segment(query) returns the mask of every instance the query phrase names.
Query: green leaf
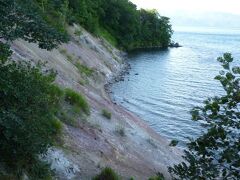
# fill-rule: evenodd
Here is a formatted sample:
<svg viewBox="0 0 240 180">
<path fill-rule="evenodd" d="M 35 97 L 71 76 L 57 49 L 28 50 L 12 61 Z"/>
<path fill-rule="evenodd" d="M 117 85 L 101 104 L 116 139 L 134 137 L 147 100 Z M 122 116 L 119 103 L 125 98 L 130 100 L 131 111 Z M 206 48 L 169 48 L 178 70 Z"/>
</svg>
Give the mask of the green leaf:
<svg viewBox="0 0 240 180">
<path fill-rule="evenodd" d="M 171 173 L 175 179 L 240 179 L 239 169 L 240 159 L 239 152 L 240 148 L 239 143 L 239 133 L 240 127 L 239 122 L 240 114 L 237 108 L 239 106 L 240 98 L 238 97 L 240 94 L 240 88 L 239 77 L 234 81 L 235 77 L 229 70 L 225 77 L 221 75 L 225 74 L 221 71 L 219 76 L 214 77 L 222 83 L 224 91 L 228 93 L 218 97 L 208 98 L 204 103 L 203 108 L 194 108 L 191 112 L 193 119 L 197 119 L 201 114 L 202 120 L 206 123 L 208 128 L 196 140 L 192 140 L 188 145 L 189 151 L 184 151 L 185 155 L 184 156 L 185 162 L 172 166 L 174 167 L 169 168 Z M 229 68 L 233 59 L 231 54 L 227 53 L 218 59 L 225 69 Z M 235 67 L 231 70 L 236 74 L 239 74 L 239 67 Z M 224 168 L 229 167 L 231 168 Z"/>
<path fill-rule="evenodd" d="M 240 74 L 240 67 L 233 67 L 232 70 L 234 74 Z"/>
<path fill-rule="evenodd" d="M 228 80 L 232 80 L 235 79 L 235 76 L 228 72 L 226 75 L 226 76 Z"/>
</svg>

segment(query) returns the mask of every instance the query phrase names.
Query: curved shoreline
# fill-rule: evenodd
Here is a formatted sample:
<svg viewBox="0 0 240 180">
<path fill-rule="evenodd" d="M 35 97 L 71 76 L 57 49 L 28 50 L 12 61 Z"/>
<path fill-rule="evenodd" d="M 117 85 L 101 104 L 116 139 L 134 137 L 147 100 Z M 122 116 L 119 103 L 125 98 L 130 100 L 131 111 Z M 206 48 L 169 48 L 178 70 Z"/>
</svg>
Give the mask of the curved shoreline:
<svg viewBox="0 0 240 180">
<path fill-rule="evenodd" d="M 140 118 L 136 115 L 120 105 L 114 103 L 110 97 L 109 87 L 115 82 L 123 80 L 125 74 L 130 70 L 130 66 L 119 51 L 107 44 L 103 45 L 101 41 L 84 31 L 80 38 L 76 36 L 72 35 L 74 39 L 67 44 L 62 45 L 61 47 L 50 52 L 38 48 L 35 44 L 27 43 L 21 40 L 14 43 L 12 47 L 14 51 L 14 57 L 22 57 L 22 59 L 33 59 L 34 63 L 41 59 L 47 59 L 49 67 L 56 69 L 58 73 L 56 83 L 64 88 L 69 87 L 82 94 L 86 97 L 91 107 L 91 116 L 84 120 L 80 116 L 77 120 L 77 127 L 65 124 L 63 133 L 64 149 L 63 154 L 70 163 L 69 168 L 78 167 L 79 171 L 74 172 L 73 175 L 79 179 L 88 179 L 101 171 L 102 168 L 107 166 L 112 168 L 126 179 L 133 177 L 144 180 L 160 171 L 170 180 L 170 176 L 166 167 L 179 162 L 182 154 L 180 150 L 173 147 L 169 147 L 169 141 L 157 133 L 151 128 Z M 94 69 L 96 76 L 87 77 L 89 83 L 82 84 L 80 80 L 85 79 L 78 70 L 73 62 L 68 60 L 69 55 L 78 62 L 85 65 L 90 68 Z M 110 112 L 112 116 L 111 120 L 107 120 L 102 114 L 102 110 L 106 108 Z M 60 173 L 58 179 L 67 179 L 68 173 L 64 176 Z M 74 27 L 71 27 L 70 32 L 74 33 Z M 123 130 L 124 134 L 119 133 L 119 130 Z M 61 165 L 59 171 L 62 172 Z M 65 49 L 65 51 L 60 50 Z"/>
</svg>

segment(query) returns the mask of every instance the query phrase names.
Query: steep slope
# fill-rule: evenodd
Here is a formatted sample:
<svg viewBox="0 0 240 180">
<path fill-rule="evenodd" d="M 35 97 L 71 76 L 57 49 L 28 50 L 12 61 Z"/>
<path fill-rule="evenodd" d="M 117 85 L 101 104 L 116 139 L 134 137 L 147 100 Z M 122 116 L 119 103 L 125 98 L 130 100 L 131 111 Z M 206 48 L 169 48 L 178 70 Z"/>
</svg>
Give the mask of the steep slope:
<svg viewBox="0 0 240 180">
<path fill-rule="evenodd" d="M 82 116 L 76 117 L 76 125 L 64 125 L 64 131 L 62 137 L 62 143 L 57 147 L 50 149 L 46 159 L 52 163 L 52 168 L 56 170 L 58 179 L 89 179 L 101 171 L 102 168 L 107 166 L 111 167 L 119 173 L 125 179 L 132 177 L 139 179 L 146 179 L 158 172 L 162 172 L 168 178 L 170 178 L 166 167 L 180 161 L 181 151 L 168 146 L 169 142 L 157 134 L 140 119 L 136 116 L 120 106 L 113 103 L 108 95 L 105 91 L 104 86 L 112 77 L 120 73 L 126 66 L 122 57 L 123 53 L 113 47 L 102 39 L 94 37 L 79 26 L 75 25 L 68 28 L 71 39 L 69 43 L 61 45 L 58 49 L 50 51 L 39 49 L 37 45 L 28 43 L 22 40 L 15 41 L 12 45 L 13 55 L 13 59 L 30 60 L 35 64 L 39 61 L 47 62 L 46 68 L 51 68 L 57 71 L 56 83 L 63 88 L 71 88 L 85 95 L 91 107 L 91 116 L 83 118 Z M 102 114 L 102 109 L 106 109 L 111 112 L 112 116 L 111 120 L 106 119 Z"/>
</svg>

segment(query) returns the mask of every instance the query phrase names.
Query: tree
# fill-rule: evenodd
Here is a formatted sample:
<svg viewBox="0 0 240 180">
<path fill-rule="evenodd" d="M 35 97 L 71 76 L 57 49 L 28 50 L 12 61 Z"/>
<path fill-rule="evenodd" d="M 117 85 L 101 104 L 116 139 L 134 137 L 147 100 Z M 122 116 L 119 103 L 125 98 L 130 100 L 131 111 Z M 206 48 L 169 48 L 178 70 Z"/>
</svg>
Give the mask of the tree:
<svg viewBox="0 0 240 180">
<path fill-rule="evenodd" d="M 44 178 L 51 175 L 47 165 L 39 160 L 39 155 L 45 153 L 49 146 L 53 144 L 54 140 L 61 128 L 61 123 L 55 117 L 55 113 L 57 110 L 63 92 L 53 84 L 55 77 L 55 73 L 51 72 L 43 74 L 39 67 L 33 67 L 28 63 L 23 62 L 19 63 L 10 60 L 4 63 L 0 61 L 0 155 L 0 164 L 4 166 L 5 172 L 16 175 L 19 180 L 23 174 L 23 173 L 34 179 Z M 2 168 L 0 172 L 1 175 Z"/>
<path fill-rule="evenodd" d="M 35 1 L 19 0 L 0 0 L 0 38 L 6 42 L 9 42 L 21 38 L 29 42 L 38 43 L 39 47 L 45 49 L 50 50 L 54 48 L 59 44 L 67 41 L 67 36 L 57 31 L 53 28 L 44 20 L 40 10 Z"/>
<path fill-rule="evenodd" d="M 170 173 L 174 175 L 175 179 L 218 179 L 216 178 L 225 179 L 240 179 L 240 113 L 239 109 L 240 97 L 240 66 L 232 66 L 233 59 L 230 53 L 226 53 L 221 57 L 217 59 L 225 70 L 220 71 L 220 74 L 214 78 L 220 82 L 225 92 L 223 96 L 216 97 L 207 99 L 204 103 L 204 107 L 197 107 L 192 110 L 192 116 L 194 120 L 202 120 L 208 128 L 207 132 L 195 140 L 190 142 L 188 145 L 189 150 L 185 151 L 184 162 L 169 168 Z"/>
<path fill-rule="evenodd" d="M 55 77 L 55 73 L 51 72 L 42 72 L 40 67 L 32 67 L 30 63 L 21 62 L 17 63 L 8 59 L 11 55 L 10 42 L 20 38 L 29 42 L 38 43 L 39 47 L 49 50 L 58 46 L 58 44 L 66 41 L 67 37 L 50 26 L 44 19 L 44 17 L 35 1 L 19 0 L 0 0 L 0 155 L 0 180 L 3 174 L 13 174 L 16 179 L 21 179 L 24 174 L 33 179 L 41 179 L 50 177 L 52 173 L 49 169 L 48 165 L 43 162 L 39 159 L 39 155 L 43 154 L 47 151 L 48 147 L 54 143 L 54 139 L 61 129 L 61 123 L 55 117 L 55 113 L 57 109 L 61 95 L 61 90 L 53 84 Z"/>
<path fill-rule="evenodd" d="M 136 5 L 132 3 L 128 0 L 69 0 L 69 4 L 70 10 L 75 18 L 75 22 L 80 24 L 84 26 L 87 30 L 97 35 L 103 36 L 107 34 L 110 41 L 113 39 L 117 42 L 117 46 L 126 50 L 131 50 L 135 48 L 141 48 L 157 46 L 162 47 L 167 47 L 171 39 L 172 31 L 171 26 L 169 22 L 169 18 L 164 17 L 159 15 L 159 13 L 155 10 L 137 10 Z"/>
</svg>

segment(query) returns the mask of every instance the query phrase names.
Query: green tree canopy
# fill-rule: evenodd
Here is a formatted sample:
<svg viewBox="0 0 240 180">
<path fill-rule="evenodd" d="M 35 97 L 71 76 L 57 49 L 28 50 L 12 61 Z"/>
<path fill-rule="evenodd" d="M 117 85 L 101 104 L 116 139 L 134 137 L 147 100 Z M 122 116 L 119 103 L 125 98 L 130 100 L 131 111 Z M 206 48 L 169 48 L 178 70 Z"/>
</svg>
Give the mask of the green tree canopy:
<svg viewBox="0 0 240 180">
<path fill-rule="evenodd" d="M 55 77 L 55 73 L 51 72 L 42 72 L 40 67 L 34 67 L 29 63 L 21 62 L 17 63 L 9 59 L 11 53 L 10 46 L 10 42 L 20 38 L 29 42 L 38 43 L 39 47 L 48 50 L 57 47 L 57 45 L 67 40 L 67 36 L 54 28 L 45 20 L 45 16 L 35 1 L 19 0 L 0 0 L 0 155 L 0 163 L 1 167 L 0 172 L 0 179 L 2 174 L 13 174 L 16 179 L 21 179 L 24 174 L 33 179 L 41 179 L 50 177 L 52 172 L 49 169 L 48 165 L 39 160 L 39 155 L 45 153 L 49 146 L 53 144 L 54 140 L 61 128 L 61 123 L 55 117 L 55 115 L 61 95 L 61 90 L 53 84 Z"/>
<path fill-rule="evenodd" d="M 104 29 L 113 37 L 116 39 L 118 46 L 126 50 L 130 50 L 136 48 L 157 46 L 162 47 L 167 47 L 170 43 L 172 32 L 171 26 L 168 18 L 160 16 L 156 10 L 146 11 L 148 10 L 137 10 L 137 6 L 127 0 L 69 0 L 69 9 L 73 17 L 75 17 L 75 22 L 82 24 L 86 29 L 92 32 L 97 35 L 101 35 L 101 30 Z"/>
<path fill-rule="evenodd" d="M 12 41 L 21 38 L 29 42 L 38 43 L 40 48 L 49 50 L 56 47 L 59 43 L 66 42 L 67 38 L 65 35 L 59 32 L 52 27 L 44 20 L 39 8 L 35 1 L 21 0 L 0 0 L 0 39 L 7 41 Z M 1 40 L 1 45 L 3 42 Z"/>
<path fill-rule="evenodd" d="M 54 142 L 54 138 L 58 133 L 61 127 L 60 122 L 54 117 L 62 94 L 61 90 L 53 84 L 55 77 L 55 73 L 51 72 L 43 74 L 38 67 L 33 67 L 28 63 L 20 62 L 22 63 L 17 63 L 10 60 L 6 63 L 0 62 L 0 155 L 0 164 L 5 166 L 5 172 L 17 175 L 19 179 L 24 173 L 33 178 L 33 179 L 37 179 L 45 177 L 50 173 L 46 165 L 39 160 L 39 155 L 45 153 L 48 147 Z"/>
</svg>

